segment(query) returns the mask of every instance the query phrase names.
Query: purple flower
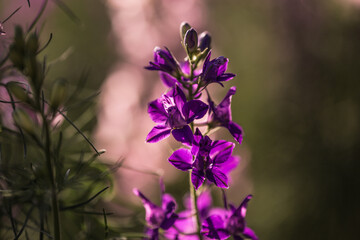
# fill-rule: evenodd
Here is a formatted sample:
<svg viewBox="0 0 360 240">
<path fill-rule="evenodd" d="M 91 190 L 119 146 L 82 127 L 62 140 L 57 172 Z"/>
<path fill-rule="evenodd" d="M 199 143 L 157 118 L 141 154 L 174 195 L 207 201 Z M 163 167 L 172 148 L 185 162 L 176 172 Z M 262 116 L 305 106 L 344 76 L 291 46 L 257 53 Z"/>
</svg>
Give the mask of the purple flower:
<svg viewBox="0 0 360 240">
<path fill-rule="evenodd" d="M 203 117 L 206 113 L 208 109 L 208 105 L 199 100 L 193 100 L 187 101 L 185 95 L 177 84 L 175 87 L 158 99 L 149 104 L 148 112 L 152 120 L 158 124 L 149 133 L 146 139 L 147 142 L 157 142 L 169 136 L 171 132 L 177 141 L 181 142 L 187 145 L 191 145 L 193 138 L 193 134 L 188 124 L 195 120 Z"/>
<path fill-rule="evenodd" d="M 214 183 L 217 186 L 223 188 L 228 188 L 228 161 L 233 161 L 231 155 L 235 144 L 227 141 L 221 140 L 212 141 L 208 136 L 203 136 L 198 128 L 196 130 L 191 150 L 185 149 L 178 149 L 169 157 L 169 161 L 172 165 L 181 170 L 184 171 L 192 170 L 191 180 L 196 190 L 201 186 L 206 179 L 210 182 Z"/>
<path fill-rule="evenodd" d="M 209 98 L 210 112 L 209 118 L 208 122 L 211 127 L 218 126 L 222 126 L 228 129 L 231 134 L 239 144 L 241 144 L 243 137 L 243 131 L 241 127 L 236 123 L 232 121 L 231 110 L 231 102 L 232 94 L 233 96 L 236 92 L 236 87 L 232 86 L 234 87 L 231 87 L 226 95 L 219 105 L 215 106 L 214 102 Z"/>
<path fill-rule="evenodd" d="M 158 240 L 158 232 L 159 228 L 166 230 L 170 228 L 175 222 L 178 217 L 177 213 L 174 213 L 177 207 L 176 202 L 172 196 L 168 194 L 163 194 L 162 199 L 162 203 L 161 207 L 157 206 L 144 196 L 138 189 L 133 189 L 134 194 L 141 198 L 146 212 L 145 219 L 147 223 L 147 228 L 146 232 L 148 236 L 148 239 L 154 240 Z"/>
<path fill-rule="evenodd" d="M 179 77 L 179 64 L 169 50 L 166 47 L 166 50 L 160 49 L 159 47 L 155 47 L 154 52 L 154 62 L 149 62 L 149 66 L 146 66 L 145 69 L 149 70 L 153 70 L 165 72 L 175 77 Z"/>
<path fill-rule="evenodd" d="M 228 58 L 221 56 L 210 61 L 211 51 L 210 51 L 206 58 L 204 63 L 203 66 L 203 70 L 201 75 L 201 79 L 203 83 L 205 86 L 209 84 L 214 82 L 218 83 L 222 86 L 224 85 L 220 82 L 231 80 L 234 76 L 235 78 L 235 74 L 229 73 L 224 73 L 227 69 L 228 62 Z"/>
<path fill-rule="evenodd" d="M 236 240 L 250 239 L 254 240 L 258 240 L 258 238 L 252 229 L 247 227 L 245 219 L 248 201 L 253 197 L 249 194 L 243 201 L 238 208 L 233 207 L 235 206 L 230 205 L 231 210 L 218 211 L 217 214 L 212 215 L 205 220 L 202 225 L 202 234 L 211 239 L 219 239 L 221 240 L 226 239 L 231 236 Z"/>
</svg>

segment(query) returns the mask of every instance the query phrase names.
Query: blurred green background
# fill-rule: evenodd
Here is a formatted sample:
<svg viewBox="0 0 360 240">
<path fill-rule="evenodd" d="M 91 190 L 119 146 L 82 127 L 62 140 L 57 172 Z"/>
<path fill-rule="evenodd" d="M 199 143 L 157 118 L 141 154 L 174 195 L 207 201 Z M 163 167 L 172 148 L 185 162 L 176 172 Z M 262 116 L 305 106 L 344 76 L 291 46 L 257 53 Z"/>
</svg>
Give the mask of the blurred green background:
<svg viewBox="0 0 360 240">
<path fill-rule="evenodd" d="M 272 1 L 208 1 L 210 14 L 209 31 L 213 33 L 216 45 L 230 60 L 230 69 L 238 75 L 234 82 L 238 87 L 238 95 L 233 98 L 233 118 L 242 125 L 246 133 L 245 143 L 250 149 L 252 156 L 250 165 L 255 197 L 249 207 L 248 221 L 261 239 L 357 239 L 360 213 L 359 201 L 360 101 L 360 8 L 340 1 L 288 1 L 284 0 Z"/>
<path fill-rule="evenodd" d="M 251 152 L 250 175 L 254 185 L 254 198 L 249 205 L 248 222 L 261 239 L 357 239 L 360 222 L 359 166 L 360 157 L 360 5 L 352 4 L 339 0 L 294 1 L 279 0 L 267 1 L 207 0 L 206 4 L 208 17 L 205 27 L 213 36 L 213 43 L 218 53 L 230 58 L 229 71 L 238 75 L 228 86 L 235 84 L 239 90 L 233 98 L 233 119 L 244 127 L 246 134 L 244 144 Z M 61 75 L 70 79 L 78 77 L 80 70 L 90 68 L 90 85 L 95 89 L 100 86 L 115 59 L 110 36 L 110 23 L 103 0 L 83 1 L 67 1 L 68 5 L 81 20 L 82 24 L 73 23 L 60 9 L 55 9 L 46 26 L 54 29 L 54 39 L 48 50 L 50 59 L 60 55 L 70 46 L 74 47 L 74 51 L 67 60 L 55 66 L 51 73 L 55 76 Z"/>
</svg>

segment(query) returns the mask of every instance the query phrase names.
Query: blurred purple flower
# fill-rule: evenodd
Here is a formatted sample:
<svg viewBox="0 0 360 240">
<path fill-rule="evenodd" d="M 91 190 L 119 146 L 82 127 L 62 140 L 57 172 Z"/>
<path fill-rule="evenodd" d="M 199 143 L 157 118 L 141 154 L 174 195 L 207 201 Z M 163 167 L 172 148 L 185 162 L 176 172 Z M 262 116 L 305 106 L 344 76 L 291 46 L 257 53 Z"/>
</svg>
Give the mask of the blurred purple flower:
<svg viewBox="0 0 360 240">
<path fill-rule="evenodd" d="M 232 94 L 233 96 L 236 92 L 236 87 L 232 86 L 234 87 L 231 87 L 226 95 L 219 105 L 215 106 L 214 102 L 209 98 L 210 113 L 208 122 L 210 126 L 214 127 L 215 126 L 222 126 L 228 129 L 231 134 L 239 144 L 241 144 L 243 137 L 243 131 L 241 127 L 236 123 L 232 121 L 231 110 L 231 102 Z"/>
<path fill-rule="evenodd" d="M 193 137 L 193 134 L 188 124 L 195 120 L 203 117 L 206 113 L 208 109 L 208 105 L 199 100 L 193 100 L 187 101 L 185 95 L 179 86 L 177 85 L 160 98 L 150 103 L 148 110 L 150 117 L 157 125 L 148 133 L 146 140 L 148 142 L 157 142 L 169 136 L 171 132 L 175 139 L 180 142 L 187 145 L 191 145 Z"/>
<path fill-rule="evenodd" d="M 178 216 L 175 212 L 177 207 L 176 202 L 172 196 L 168 194 L 163 194 L 161 207 L 157 206 L 148 199 L 137 189 L 133 189 L 134 194 L 141 198 L 146 212 L 145 219 L 147 223 L 147 227 L 146 232 L 148 236 L 147 240 L 148 239 L 155 240 L 159 239 L 158 235 L 158 231 L 160 228 L 166 230 L 170 228 L 175 222 Z"/>
<path fill-rule="evenodd" d="M 211 239 L 219 239 L 221 240 L 226 239 L 231 236 L 236 240 L 250 239 L 255 240 L 259 240 L 255 233 L 252 229 L 247 227 L 245 219 L 247 207 L 247 204 L 252 197 L 252 195 L 248 195 L 243 201 L 237 209 L 232 205 L 230 205 L 230 210 L 217 211 L 217 214 L 212 215 L 205 220 L 202 225 L 202 234 Z"/>
<path fill-rule="evenodd" d="M 193 145 L 191 150 L 185 149 L 178 149 L 169 157 L 169 161 L 172 165 L 181 170 L 184 171 L 192 170 L 191 180 L 196 190 L 201 186 L 206 179 L 221 188 L 228 188 L 228 174 L 230 170 L 228 168 L 233 168 L 232 164 L 228 164 L 228 160 L 232 162 L 235 160 L 231 156 L 235 144 L 227 141 L 221 140 L 212 141 L 208 136 L 203 136 L 198 128 L 194 135 Z"/>
<path fill-rule="evenodd" d="M 184 202 L 185 210 L 179 213 L 179 218 L 176 220 L 174 225 L 165 232 L 165 236 L 169 239 L 188 240 L 197 240 L 199 239 L 196 232 L 196 216 L 194 216 L 191 205 L 191 200 L 189 196 L 185 196 Z M 199 217 L 201 222 L 208 217 L 208 214 L 211 208 L 212 200 L 211 195 L 209 191 L 203 191 L 198 197 L 197 201 L 197 205 L 199 213 Z"/>
<path fill-rule="evenodd" d="M 203 70 L 201 75 L 201 79 L 202 79 L 204 85 L 207 85 L 214 82 L 218 83 L 222 86 L 224 85 L 220 82 L 227 81 L 228 81 L 235 77 L 235 74 L 231 73 L 224 73 L 227 69 L 227 67 L 229 59 L 222 56 L 221 56 L 210 61 L 211 51 L 210 51 L 207 56 L 203 65 Z"/>
<path fill-rule="evenodd" d="M 161 71 L 169 74 L 177 78 L 178 77 L 180 76 L 179 72 L 180 68 L 178 63 L 174 57 L 169 50 L 169 49 L 164 50 L 158 47 L 155 47 L 154 52 L 154 62 L 149 61 L 149 66 L 146 66 L 145 69 L 150 70 Z"/>
</svg>

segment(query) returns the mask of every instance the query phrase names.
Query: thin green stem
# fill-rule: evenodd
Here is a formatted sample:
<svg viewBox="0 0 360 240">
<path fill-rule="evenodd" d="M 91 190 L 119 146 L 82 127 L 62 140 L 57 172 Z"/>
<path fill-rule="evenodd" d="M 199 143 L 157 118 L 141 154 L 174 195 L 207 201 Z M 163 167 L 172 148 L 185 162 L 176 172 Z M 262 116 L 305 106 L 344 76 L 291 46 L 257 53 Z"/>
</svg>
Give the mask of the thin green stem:
<svg viewBox="0 0 360 240">
<path fill-rule="evenodd" d="M 201 234 L 201 224 L 200 220 L 198 207 L 197 204 L 197 197 L 196 190 L 193 185 L 191 179 L 191 175 L 192 171 L 189 171 L 189 181 L 190 191 L 192 210 L 192 215 L 195 215 L 196 217 L 196 233 L 198 236 L 200 240 L 204 239 L 203 238 Z"/>
<path fill-rule="evenodd" d="M 50 136 L 49 123 L 43 111 L 42 114 L 42 118 L 45 130 L 45 153 L 48 170 L 50 176 L 51 188 L 52 211 L 53 215 L 54 240 L 60 240 L 61 238 L 60 223 L 59 206 L 57 192 L 57 187 L 55 177 L 55 172 L 53 159 L 51 157 L 51 140 Z"/>
<path fill-rule="evenodd" d="M 203 238 L 201 234 L 201 225 L 197 203 L 197 196 L 195 187 L 193 185 L 191 180 L 192 170 L 190 170 L 189 173 L 189 188 L 191 199 L 192 210 L 192 214 L 196 216 L 196 225 L 195 230 L 196 228 L 196 234 L 198 235 L 199 239 L 200 240 L 204 239 Z M 193 82 L 194 74 L 194 69 L 197 67 L 190 62 L 190 81 L 191 83 Z M 189 90 L 189 100 L 193 100 L 194 95 L 193 94 L 192 84 L 190 85 Z M 194 124 L 193 121 L 190 125 L 192 131 L 194 134 Z"/>
</svg>

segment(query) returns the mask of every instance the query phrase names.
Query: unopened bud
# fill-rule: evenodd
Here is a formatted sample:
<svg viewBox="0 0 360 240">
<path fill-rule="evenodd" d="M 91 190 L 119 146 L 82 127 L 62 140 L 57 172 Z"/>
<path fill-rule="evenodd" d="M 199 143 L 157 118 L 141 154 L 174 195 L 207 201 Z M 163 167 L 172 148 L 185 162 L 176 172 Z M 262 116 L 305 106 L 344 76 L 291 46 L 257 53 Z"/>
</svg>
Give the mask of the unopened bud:
<svg viewBox="0 0 360 240">
<path fill-rule="evenodd" d="M 191 26 L 186 22 L 182 22 L 180 26 L 180 35 L 182 40 L 183 40 L 186 33 L 190 28 L 191 30 Z"/>
<path fill-rule="evenodd" d="M 50 100 L 50 105 L 54 110 L 58 108 L 59 106 L 63 104 L 66 98 L 67 94 L 67 81 L 64 79 L 57 79 L 54 83 L 51 93 Z"/>
<path fill-rule="evenodd" d="M 199 45 L 200 51 L 204 51 L 207 47 L 210 51 L 211 47 L 211 37 L 209 33 L 208 32 L 204 32 L 200 34 L 199 39 Z"/>
<path fill-rule="evenodd" d="M 15 82 L 10 82 L 6 84 L 7 88 L 10 92 L 13 95 L 19 100 L 25 102 L 28 100 L 28 96 L 25 89 L 22 87 L 21 87 L 19 83 Z"/>
<path fill-rule="evenodd" d="M 15 29 L 14 40 L 10 47 L 9 56 L 10 59 L 14 65 L 16 67 L 21 70 L 23 70 L 24 66 L 24 57 L 25 53 L 24 49 L 25 43 L 24 39 L 23 32 L 20 26 L 16 26 Z"/>
<path fill-rule="evenodd" d="M 184 39 L 184 44 L 188 53 L 190 54 L 194 53 L 197 49 L 198 41 L 198 36 L 196 31 L 192 28 L 186 32 Z"/>
<path fill-rule="evenodd" d="M 18 24 L 15 28 L 14 40 L 14 44 L 16 45 L 18 49 L 23 49 L 25 44 L 24 36 L 23 33 L 22 29 Z"/>
<path fill-rule="evenodd" d="M 24 63 L 26 71 L 25 72 L 26 75 L 29 76 L 31 84 L 36 88 L 34 89 L 40 89 L 43 79 L 43 68 L 40 62 L 37 61 L 35 57 L 30 57 L 30 56 L 25 58 L 25 62 Z"/>
<path fill-rule="evenodd" d="M 34 134 L 35 130 L 35 128 L 32 120 L 28 114 L 23 109 L 17 108 L 13 113 L 13 118 L 15 122 L 21 129 L 30 134 Z"/>
<path fill-rule="evenodd" d="M 35 56 L 37 52 L 39 47 L 38 36 L 37 37 L 36 33 L 34 33 L 30 35 L 26 43 L 26 49 L 27 53 L 31 56 Z"/>
</svg>

